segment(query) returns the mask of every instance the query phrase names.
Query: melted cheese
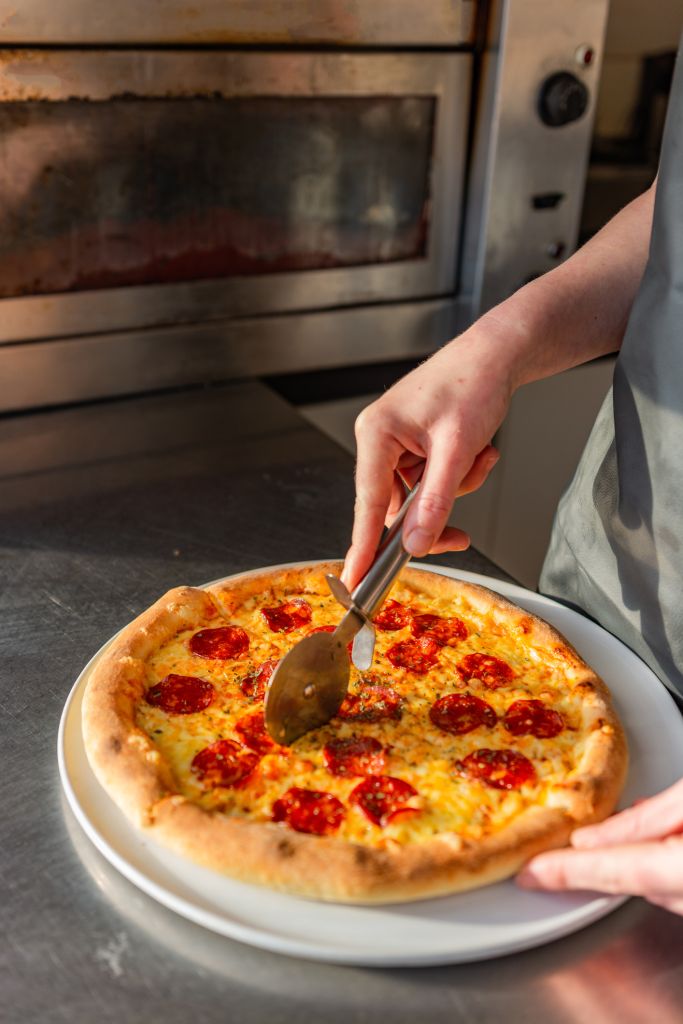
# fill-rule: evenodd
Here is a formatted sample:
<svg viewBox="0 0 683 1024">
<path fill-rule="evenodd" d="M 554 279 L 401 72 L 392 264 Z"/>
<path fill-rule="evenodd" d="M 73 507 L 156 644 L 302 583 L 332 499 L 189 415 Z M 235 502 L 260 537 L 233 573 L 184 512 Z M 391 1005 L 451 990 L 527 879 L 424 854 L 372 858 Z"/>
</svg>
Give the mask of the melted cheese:
<svg viewBox="0 0 683 1024">
<path fill-rule="evenodd" d="M 424 841 L 437 833 L 454 832 L 464 840 L 474 840 L 503 827 L 529 805 L 545 804 L 554 785 L 566 782 L 584 752 L 586 736 L 582 731 L 581 699 L 568 686 L 568 666 L 559 649 L 531 647 L 528 638 L 508 630 L 464 601 L 420 598 L 399 586 L 391 596 L 418 611 L 463 618 L 470 635 L 454 647 L 440 647 L 438 663 L 425 677 L 393 666 L 385 655 L 390 646 L 411 637 L 410 627 L 378 633 L 372 676 L 399 692 L 404 701 L 401 720 L 362 722 L 338 719 L 265 757 L 242 787 L 205 789 L 190 767 L 195 754 L 222 737 L 240 742 L 234 726 L 239 718 L 263 707 L 242 694 L 238 684 L 249 671 L 267 659 L 278 659 L 313 628 L 339 622 L 339 605 L 329 596 L 288 594 L 283 600 L 300 597 L 312 606 L 312 622 L 288 634 L 270 632 L 260 612 L 261 604 L 274 605 L 272 593 L 263 602 L 251 597 L 229 621 L 245 628 L 251 640 L 247 657 L 229 662 L 202 658 L 189 652 L 188 640 L 198 629 L 182 633 L 155 653 L 147 665 L 149 687 L 171 673 L 201 677 L 212 682 L 217 694 L 210 708 L 190 715 L 174 715 L 142 702 L 136 720 L 171 765 L 181 793 L 201 806 L 259 821 L 271 821 L 273 802 L 292 786 L 325 791 L 339 797 L 347 811 L 337 837 L 378 847 L 390 840 L 406 843 Z M 388 751 L 384 773 L 407 781 L 418 791 L 421 810 L 381 828 L 369 821 L 360 809 L 349 803 L 349 795 L 362 779 L 333 776 L 323 764 L 323 747 L 330 738 L 358 736 L 375 736 Z M 507 792 L 459 775 L 453 764 L 481 747 L 516 750 L 531 760 L 538 776 L 535 782 Z M 428 718 L 433 701 L 448 693 L 470 693 L 490 703 L 499 719 L 495 728 L 481 727 L 457 737 L 437 729 Z M 506 709 L 518 699 L 539 699 L 562 714 L 566 728 L 552 740 L 510 735 L 501 722 Z M 477 651 L 503 659 L 514 671 L 515 679 L 493 691 L 474 678 L 464 686 L 455 666 L 466 655 Z M 359 674 L 352 666 L 350 692 L 358 690 Z"/>
</svg>

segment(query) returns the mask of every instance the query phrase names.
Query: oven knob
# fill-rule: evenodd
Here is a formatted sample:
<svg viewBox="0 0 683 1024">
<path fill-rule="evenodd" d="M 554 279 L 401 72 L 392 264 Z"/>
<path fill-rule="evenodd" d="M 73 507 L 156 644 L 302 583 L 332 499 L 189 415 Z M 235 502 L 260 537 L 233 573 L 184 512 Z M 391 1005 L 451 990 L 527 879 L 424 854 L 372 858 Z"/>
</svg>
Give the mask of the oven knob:
<svg viewBox="0 0 683 1024">
<path fill-rule="evenodd" d="M 574 75 L 569 72 L 558 72 L 546 78 L 541 87 L 538 103 L 538 110 L 540 118 L 546 125 L 554 127 L 562 126 L 578 119 L 585 113 L 588 104 L 589 94 L 585 85 Z"/>
</svg>

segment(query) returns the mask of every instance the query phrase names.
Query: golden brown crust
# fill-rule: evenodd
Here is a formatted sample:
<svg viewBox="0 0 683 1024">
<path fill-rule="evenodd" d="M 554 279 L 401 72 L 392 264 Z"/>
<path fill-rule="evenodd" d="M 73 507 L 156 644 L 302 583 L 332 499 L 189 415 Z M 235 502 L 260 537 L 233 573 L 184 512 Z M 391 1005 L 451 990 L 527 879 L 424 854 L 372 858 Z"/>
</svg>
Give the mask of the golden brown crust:
<svg viewBox="0 0 683 1024">
<path fill-rule="evenodd" d="M 91 673 L 83 700 L 82 723 L 85 746 L 90 763 L 99 781 L 115 800 L 119 807 L 139 825 L 149 824 L 151 811 L 155 803 L 178 788 L 170 770 L 149 737 L 135 725 L 135 706 L 142 698 L 145 687 L 145 658 L 162 643 L 199 620 L 207 621 L 219 615 L 215 603 L 204 591 L 188 587 L 180 587 L 170 591 L 119 633 L 100 658 Z"/>
<path fill-rule="evenodd" d="M 269 569 L 256 571 L 211 586 L 206 589 L 216 600 L 224 615 L 229 618 L 231 613 L 249 597 L 270 593 L 274 600 L 276 594 L 282 596 L 292 593 L 305 594 L 328 594 L 328 590 L 325 575 L 329 573 L 339 576 L 344 563 L 333 561 L 282 569 Z"/>
<path fill-rule="evenodd" d="M 473 889 L 511 876 L 535 853 L 565 844 L 574 826 L 563 811 L 539 807 L 528 808 L 503 832 L 489 836 L 475 844 L 462 842 L 454 833 L 445 833 L 429 841 L 405 847 L 394 844 L 381 850 L 324 836 L 314 836 L 283 829 L 277 825 L 253 823 L 209 812 L 178 795 L 161 801 L 155 808 L 150 833 L 165 845 L 196 862 L 246 882 L 254 883 L 321 900 L 350 903 L 387 903 L 422 899 Z"/>
<path fill-rule="evenodd" d="M 570 685 L 581 694 L 585 730 L 590 733 L 582 757 L 567 783 L 553 787 L 546 806 L 528 807 L 505 827 L 475 843 L 461 840 L 455 833 L 443 833 L 423 842 L 403 845 L 391 841 L 383 848 L 301 833 L 277 825 L 232 818 L 220 811 L 208 811 L 181 795 L 172 771 L 148 736 L 135 723 L 135 708 L 145 690 L 145 658 L 182 630 L 228 619 L 236 606 L 252 595 L 297 593 L 326 594 L 325 572 L 339 573 L 342 564 L 333 562 L 282 570 L 265 570 L 209 587 L 207 591 L 184 587 L 169 592 L 119 634 L 100 659 L 89 679 L 83 706 L 83 726 L 86 749 L 97 778 L 127 815 L 162 843 L 197 862 L 240 879 L 315 898 L 346 902 L 381 902 L 411 900 L 465 890 L 509 876 L 536 852 L 565 844 L 575 826 L 605 817 L 615 806 L 628 764 L 625 738 L 605 686 L 556 629 L 486 588 L 422 570 L 405 569 L 400 585 L 430 599 L 449 599 L 455 594 L 509 630 L 517 630 L 527 643 L 549 646 L 565 661 Z"/>
</svg>

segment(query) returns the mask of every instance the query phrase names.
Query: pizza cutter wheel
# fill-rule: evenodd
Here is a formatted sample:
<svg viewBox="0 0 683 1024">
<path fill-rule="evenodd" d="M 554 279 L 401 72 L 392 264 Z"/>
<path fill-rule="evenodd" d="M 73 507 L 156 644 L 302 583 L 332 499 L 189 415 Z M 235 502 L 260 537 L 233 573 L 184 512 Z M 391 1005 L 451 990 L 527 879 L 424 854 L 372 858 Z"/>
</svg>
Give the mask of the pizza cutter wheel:
<svg viewBox="0 0 683 1024">
<path fill-rule="evenodd" d="M 402 545 L 402 528 L 405 517 L 419 487 L 418 482 L 407 496 L 394 522 L 382 540 L 370 569 L 351 594 L 340 580 L 331 574 L 325 576 L 331 593 L 348 612 L 333 633 L 321 632 L 300 640 L 279 663 L 266 689 L 264 718 L 267 731 L 278 744 L 288 745 L 307 732 L 325 724 L 336 714 L 347 692 L 350 678 L 350 665 L 347 647 L 352 640 L 352 662 L 361 671 L 367 671 L 372 663 L 375 641 L 375 632 L 372 621 L 384 602 L 395 579 L 411 556 Z"/>
</svg>

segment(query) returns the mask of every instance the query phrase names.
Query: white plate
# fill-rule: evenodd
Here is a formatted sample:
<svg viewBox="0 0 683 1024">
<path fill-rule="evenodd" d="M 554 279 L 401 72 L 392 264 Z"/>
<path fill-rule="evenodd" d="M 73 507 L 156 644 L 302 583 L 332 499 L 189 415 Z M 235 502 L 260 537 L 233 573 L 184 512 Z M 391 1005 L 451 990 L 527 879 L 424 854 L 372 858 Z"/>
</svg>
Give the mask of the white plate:
<svg viewBox="0 0 683 1024">
<path fill-rule="evenodd" d="M 621 898 L 584 894 L 546 894 L 522 891 L 511 880 L 469 893 L 414 903 L 371 907 L 319 903 L 240 883 L 199 867 L 165 850 L 131 825 L 96 781 L 86 757 L 81 732 L 81 700 L 91 669 L 101 650 L 82 671 L 65 705 L 59 730 L 59 768 L 66 796 L 82 828 L 101 853 L 130 881 L 167 907 L 201 925 L 239 941 L 284 954 L 337 963 L 378 966 L 432 965 L 480 960 L 536 946 L 572 932 L 604 916 L 622 902 Z M 440 573 L 488 586 L 558 627 L 609 685 L 629 739 L 631 765 L 622 805 L 659 791 L 683 775 L 683 720 L 666 690 L 649 668 L 617 639 L 583 616 L 546 598 L 505 582 L 440 567 Z"/>
</svg>

